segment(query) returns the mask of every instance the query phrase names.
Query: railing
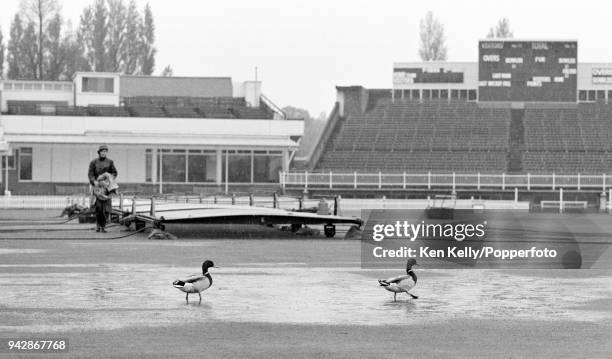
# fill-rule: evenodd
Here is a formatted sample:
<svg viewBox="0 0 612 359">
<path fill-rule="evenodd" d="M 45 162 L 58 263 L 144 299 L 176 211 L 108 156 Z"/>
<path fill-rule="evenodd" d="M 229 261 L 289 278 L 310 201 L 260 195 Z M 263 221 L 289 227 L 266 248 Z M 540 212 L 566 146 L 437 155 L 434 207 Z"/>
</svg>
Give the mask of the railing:
<svg viewBox="0 0 612 359">
<path fill-rule="evenodd" d="M 267 97 L 261 93 L 260 97 L 260 101 L 272 111 L 273 111 L 275 120 L 284 120 L 286 119 L 286 115 L 282 109 L 273 102 Z"/>
<path fill-rule="evenodd" d="M 16 196 L 0 196 L 0 209 L 62 209 L 73 204 L 77 204 L 89 207 L 90 200 L 89 197 L 81 196 L 22 196 L 18 195 Z"/>
<path fill-rule="evenodd" d="M 322 189 L 378 189 L 382 190 L 395 189 L 449 189 L 454 190 L 458 188 L 479 190 L 484 189 L 493 189 L 510 190 L 516 188 L 524 190 L 545 189 L 555 190 L 560 188 L 579 189 L 600 189 L 604 191 L 612 186 L 612 174 L 590 175 L 575 174 L 571 175 L 547 174 L 485 174 L 477 173 L 469 174 L 449 173 L 445 174 L 431 173 L 422 174 L 406 173 L 362 173 L 354 172 L 350 173 L 342 172 L 306 172 L 281 172 L 280 183 L 282 188 L 292 187 Z"/>
</svg>

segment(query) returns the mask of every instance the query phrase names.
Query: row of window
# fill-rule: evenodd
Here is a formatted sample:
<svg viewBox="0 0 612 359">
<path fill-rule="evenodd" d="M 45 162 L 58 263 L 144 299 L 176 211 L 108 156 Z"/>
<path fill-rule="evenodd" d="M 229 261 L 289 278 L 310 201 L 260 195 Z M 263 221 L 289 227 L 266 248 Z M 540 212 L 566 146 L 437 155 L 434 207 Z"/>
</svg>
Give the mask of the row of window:
<svg viewBox="0 0 612 359">
<path fill-rule="evenodd" d="M 193 183 L 216 182 L 218 168 L 216 151 L 205 150 L 166 149 L 157 150 L 147 149 L 145 156 L 145 180 L 153 183 L 153 162 L 155 153 L 156 169 L 155 178 L 164 182 L 176 182 Z M 278 182 L 278 174 L 282 167 L 282 151 L 275 151 L 226 150 L 222 152 L 220 178 L 225 182 L 226 164 L 228 181 L 234 183 L 257 183 Z M 8 156 L 2 156 L 2 168 L 5 169 L 7 165 L 10 170 L 18 169 L 18 180 L 23 181 L 32 181 L 32 148 L 24 147 L 14 150 L 13 154 Z"/>
<path fill-rule="evenodd" d="M 38 82 L 4 82 L 3 87 L 5 91 L 37 90 L 42 91 L 72 91 L 72 83 L 60 83 L 46 82 L 42 83 Z"/>
<path fill-rule="evenodd" d="M 606 91 L 604 90 L 580 90 L 578 96 L 579 101 L 582 102 L 586 102 L 605 101 L 606 99 Z M 612 100 L 612 90 L 608 90 L 608 101 Z"/>
<path fill-rule="evenodd" d="M 218 176 L 225 183 L 226 163 L 228 181 L 234 183 L 257 183 L 278 182 L 278 173 L 282 168 L 282 151 L 274 151 L 228 150 L 222 152 L 220 168 L 222 173 L 218 173 L 219 166 L 216 151 L 205 150 L 166 149 L 158 150 L 147 149 L 145 156 L 145 180 L 152 183 L 155 175 L 155 181 L 185 183 L 216 182 Z M 154 162 L 156 170 L 154 175 Z"/>
<path fill-rule="evenodd" d="M 394 90 L 394 99 L 455 99 L 473 101 L 477 101 L 477 90 L 457 89 L 408 89 L 404 90 Z M 578 102 L 585 102 L 606 101 L 606 90 L 580 90 L 578 94 Z M 609 102 L 612 98 L 612 90 L 607 90 L 607 98 Z"/>
<path fill-rule="evenodd" d="M 452 99 L 473 101 L 477 101 L 477 90 L 473 89 L 406 89 L 404 90 L 394 90 L 394 99 L 399 99 Z"/>
</svg>

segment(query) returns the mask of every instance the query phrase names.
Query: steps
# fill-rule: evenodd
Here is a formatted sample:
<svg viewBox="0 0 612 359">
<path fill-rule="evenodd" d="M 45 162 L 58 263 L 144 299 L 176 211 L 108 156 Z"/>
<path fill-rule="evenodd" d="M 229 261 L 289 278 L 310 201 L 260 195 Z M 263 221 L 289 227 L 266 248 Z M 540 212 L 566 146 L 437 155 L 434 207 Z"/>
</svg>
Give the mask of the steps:
<svg viewBox="0 0 612 359">
<path fill-rule="evenodd" d="M 525 115 L 525 109 L 511 109 L 511 118 L 508 145 L 509 150 L 508 155 L 508 162 L 507 173 L 519 173 L 523 171 L 522 161 L 525 139 L 525 132 L 523 120 Z"/>
</svg>

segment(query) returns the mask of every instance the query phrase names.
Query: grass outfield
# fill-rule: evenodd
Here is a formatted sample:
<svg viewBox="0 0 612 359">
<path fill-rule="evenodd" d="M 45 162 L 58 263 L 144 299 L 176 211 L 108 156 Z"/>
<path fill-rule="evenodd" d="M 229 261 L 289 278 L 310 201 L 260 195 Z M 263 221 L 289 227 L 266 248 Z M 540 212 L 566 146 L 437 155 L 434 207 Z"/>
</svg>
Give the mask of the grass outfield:
<svg viewBox="0 0 612 359">
<path fill-rule="evenodd" d="M 118 240 L 102 239 L 87 229 L 92 225 L 73 225 L 47 233 L 34 226 L 28 230 L 2 231 L 16 224 L 0 223 L 0 294 L 0 337 L 67 337 L 70 341 L 70 353 L 48 357 L 86 358 L 90 357 L 283 358 L 290 357 L 356 357 L 551 358 L 566 357 L 607 358 L 612 350 L 609 339 L 612 332 L 612 269 L 568 270 L 457 270 L 418 268 L 419 284 L 411 291 L 420 296 L 417 301 L 401 295 L 394 304 L 391 294 L 378 287 L 375 279 L 401 273 L 403 269 L 379 270 L 360 270 L 360 242 L 354 241 L 264 239 L 265 233 L 258 235 L 259 240 L 214 239 L 202 240 L 151 241 L 141 234 Z M 183 293 L 171 287 L 172 279 L 197 272 L 204 258 L 213 259 L 220 268 L 213 273 L 214 286 L 203 294 L 203 302 L 186 305 Z M 120 227 L 113 227 L 107 237 L 123 234 Z M 17 231 L 31 240 L 12 239 Z"/>
</svg>

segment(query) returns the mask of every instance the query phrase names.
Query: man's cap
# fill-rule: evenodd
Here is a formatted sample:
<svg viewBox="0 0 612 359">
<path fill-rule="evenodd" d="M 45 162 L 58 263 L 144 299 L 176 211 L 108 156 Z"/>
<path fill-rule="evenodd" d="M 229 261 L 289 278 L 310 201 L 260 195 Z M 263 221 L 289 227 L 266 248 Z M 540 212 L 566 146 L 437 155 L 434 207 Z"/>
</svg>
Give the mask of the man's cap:
<svg viewBox="0 0 612 359">
<path fill-rule="evenodd" d="M 104 150 L 108 151 L 108 146 L 106 145 L 100 145 L 98 151 L 97 151 L 98 153 Z"/>
</svg>

